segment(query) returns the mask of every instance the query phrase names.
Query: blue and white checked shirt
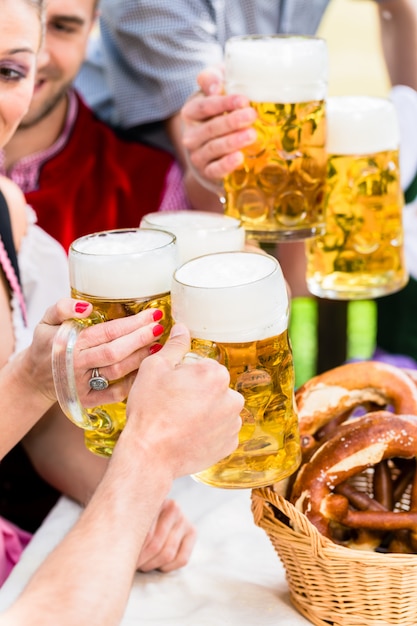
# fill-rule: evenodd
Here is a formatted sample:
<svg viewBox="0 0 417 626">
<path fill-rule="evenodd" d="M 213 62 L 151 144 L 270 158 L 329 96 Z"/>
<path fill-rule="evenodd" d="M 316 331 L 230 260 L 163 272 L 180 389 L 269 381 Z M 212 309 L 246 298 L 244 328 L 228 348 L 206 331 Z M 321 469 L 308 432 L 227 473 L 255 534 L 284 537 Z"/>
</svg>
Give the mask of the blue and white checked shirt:
<svg viewBox="0 0 417 626">
<path fill-rule="evenodd" d="M 314 34 L 330 0 L 100 0 L 100 35 L 92 39 L 87 60 L 75 84 L 92 108 L 106 121 L 126 129 L 147 124 L 151 134 L 146 137 L 146 126 L 138 138 L 167 147 L 160 134 L 161 122 L 176 113 L 197 87 L 196 78 L 200 71 L 222 61 L 224 44 L 233 35 L 287 33 Z"/>
</svg>

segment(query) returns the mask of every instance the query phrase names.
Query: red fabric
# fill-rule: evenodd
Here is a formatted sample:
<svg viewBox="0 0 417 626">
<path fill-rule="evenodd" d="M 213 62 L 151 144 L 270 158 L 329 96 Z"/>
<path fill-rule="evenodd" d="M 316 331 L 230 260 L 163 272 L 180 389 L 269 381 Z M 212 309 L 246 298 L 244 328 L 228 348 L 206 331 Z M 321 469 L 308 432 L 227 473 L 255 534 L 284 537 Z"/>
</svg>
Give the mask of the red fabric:
<svg viewBox="0 0 417 626">
<path fill-rule="evenodd" d="M 96 118 L 93 113 L 79 98 L 79 112 L 68 142 L 63 150 L 42 166 L 38 189 L 27 193 L 26 198 L 37 214 L 39 225 L 62 244 L 66 250 L 74 239 L 93 232 L 115 228 L 136 227 L 144 214 L 158 210 L 163 194 L 165 177 L 173 161 L 169 153 L 134 142 L 123 141 L 107 126 Z"/>
</svg>

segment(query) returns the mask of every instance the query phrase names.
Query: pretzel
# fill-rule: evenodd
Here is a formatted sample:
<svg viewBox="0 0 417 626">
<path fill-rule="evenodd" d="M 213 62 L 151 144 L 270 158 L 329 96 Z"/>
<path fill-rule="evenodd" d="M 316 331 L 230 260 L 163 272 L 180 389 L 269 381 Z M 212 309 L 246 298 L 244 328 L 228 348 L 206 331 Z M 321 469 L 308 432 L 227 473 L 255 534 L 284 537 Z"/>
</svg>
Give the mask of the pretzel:
<svg viewBox="0 0 417 626">
<path fill-rule="evenodd" d="M 392 511 L 377 500 L 371 498 L 372 506 L 364 493 L 362 502 L 352 500 L 352 492 L 349 498 L 349 489 L 354 492 L 347 481 L 359 473 L 388 459 L 395 463 L 400 459 L 414 459 L 417 455 L 417 415 L 396 415 L 388 411 L 376 411 L 351 420 L 340 426 L 336 434 L 320 445 L 309 461 L 301 467 L 294 482 L 289 500 L 307 516 L 322 534 L 331 539 L 342 542 L 333 532 L 335 528 L 359 529 L 376 533 L 376 538 L 373 543 L 380 540 L 382 534 L 399 530 L 409 530 L 411 544 L 417 547 L 417 477 L 414 471 L 410 511 Z M 394 486 L 391 485 L 390 501 L 394 502 Z M 353 547 L 362 547 L 352 539 L 348 544 Z M 397 495 L 402 490 L 397 488 Z"/>
<path fill-rule="evenodd" d="M 328 437 L 329 433 L 350 417 L 353 411 L 360 406 L 364 407 L 367 411 L 391 407 L 396 414 L 417 414 L 417 386 L 409 373 L 389 364 L 373 361 L 365 361 L 342 365 L 317 376 L 308 381 L 297 390 L 295 396 L 298 410 L 302 452 L 304 460 L 312 453 L 323 436 Z"/>
<path fill-rule="evenodd" d="M 417 369 L 405 368 L 401 368 L 404 373 L 409 376 L 415 385 L 417 386 Z"/>
</svg>

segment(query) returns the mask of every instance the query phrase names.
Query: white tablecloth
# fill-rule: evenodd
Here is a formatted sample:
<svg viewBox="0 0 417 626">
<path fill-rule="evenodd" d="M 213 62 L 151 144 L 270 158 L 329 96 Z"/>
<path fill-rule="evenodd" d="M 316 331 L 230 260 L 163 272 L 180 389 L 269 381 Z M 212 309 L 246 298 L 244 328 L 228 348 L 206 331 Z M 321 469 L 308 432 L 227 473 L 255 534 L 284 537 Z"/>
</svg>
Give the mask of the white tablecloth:
<svg viewBox="0 0 417 626">
<path fill-rule="evenodd" d="M 284 571 L 277 555 L 263 530 L 255 526 L 250 508 L 250 490 L 219 490 L 198 483 L 187 477 L 176 482 L 171 495 L 180 503 L 187 516 L 197 526 L 198 538 L 191 560 L 185 568 L 169 574 L 155 573 L 136 575 L 122 625 L 127 626 L 307 626 L 311 624 L 290 605 Z M 0 591 L 0 610 L 4 609 L 18 595 L 30 576 L 52 548 L 75 522 L 80 513 L 80 508 L 67 498 L 61 498 L 32 540 L 18 564 Z"/>
</svg>

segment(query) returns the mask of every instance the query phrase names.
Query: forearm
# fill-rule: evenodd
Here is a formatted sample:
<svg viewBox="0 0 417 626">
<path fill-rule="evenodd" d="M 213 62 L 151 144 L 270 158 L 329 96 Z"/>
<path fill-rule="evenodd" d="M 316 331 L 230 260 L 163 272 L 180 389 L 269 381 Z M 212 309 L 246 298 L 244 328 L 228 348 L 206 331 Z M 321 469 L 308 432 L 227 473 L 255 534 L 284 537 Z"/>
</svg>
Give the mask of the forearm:
<svg viewBox="0 0 417 626">
<path fill-rule="evenodd" d="M 108 460 L 91 453 L 86 447 L 84 441 L 84 431 L 73 424 L 61 411 L 56 403 L 50 410 L 31 430 L 23 440 L 23 445 L 33 466 L 42 478 L 58 490 L 83 505 L 87 504 L 100 481 L 108 464 Z"/>
<path fill-rule="evenodd" d="M 54 404 L 54 400 L 44 395 L 35 383 L 31 373 L 26 350 L 15 357 L 13 361 L 5 365 L 0 371 L 0 413 L 2 417 L 2 435 L 0 439 L 0 457 L 1 459 L 33 426 L 50 407 Z"/>
<path fill-rule="evenodd" d="M 169 339 L 161 351 L 142 361 L 140 372 L 131 388 L 127 404 L 127 420 L 105 474 L 80 519 L 61 544 L 50 554 L 16 602 L 0 618 L 0 626 L 56 626 L 116 626 L 120 621 L 128 596 L 138 554 L 175 478 L 195 473 L 229 455 L 237 446 L 244 398 L 230 387 L 230 376 L 225 367 L 210 358 L 184 363 L 184 356 L 190 349 L 190 334 L 183 325 L 175 324 Z M 159 393 L 161 380 L 165 380 L 163 393 Z"/>
<path fill-rule="evenodd" d="M 222 213 L 224 209 L 222 204 L 221 204 L 219 196 L 200 183 L 189 166 L 188 165 L 184 175 L 184 184 L 187 196 L 193 208 L 197 210 Z"/>
<path fill-rule="evenodd" d="M 381 0 L 377 3 L 380 22 L 382 46 L 386 64 L 392 86 L 402 84 L 417 89 L 417 6 L 415 0 Z"/>
<path fill-rule="evenodd" d="M 161 463 L 154 465 L 150 454 L 132 443 L 119 454 L 115 452 L 107 473 L 78 522 L 66 538 L 42 565 L 16 603 L 0 619 L 0 624 L 6 626 L 34 625 L 89 626 L 112 626 L 118 624 L 123 613 L 136 565 L 137 556 L 152 522 L 172 484 Z M 132 467 L 132 454 L 136 460 L 136 468 Z"/>
</svg>

